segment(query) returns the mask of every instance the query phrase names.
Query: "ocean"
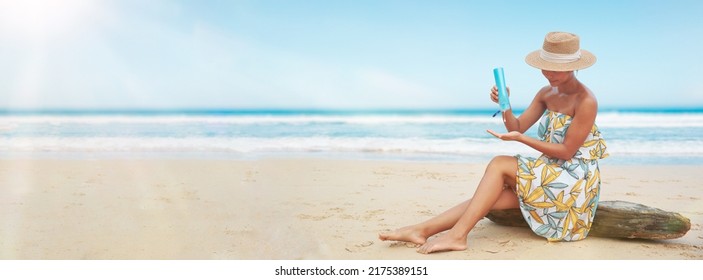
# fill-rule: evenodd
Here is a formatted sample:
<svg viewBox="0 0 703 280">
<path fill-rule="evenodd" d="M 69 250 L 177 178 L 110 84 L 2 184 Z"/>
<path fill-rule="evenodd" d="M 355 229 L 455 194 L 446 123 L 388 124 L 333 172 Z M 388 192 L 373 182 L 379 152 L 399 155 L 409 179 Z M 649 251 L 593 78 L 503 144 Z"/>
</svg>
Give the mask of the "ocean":
<svg viewBox="0 0 703 280">
<path fill-rule="evenodd" d="M 492 117 L 494 110 L 187 110 L 50 110 L 46 111 L 0 111 L 0 158 L 177 158 L 248 159 L 291 157 L 322 157 L 331 158 L 436 161 L 450 161 L 476 163 L 484 162 L 496 155 L 511 155 L 518 154 L 538 156 L 539 153 L 520 143 L 500 141 L 487 133 L 486 129 L 505 131 L 499 116 Z M 703 108 L 697 109 L 657 109 L 601 110 L 596 121 L 608 145 L 610 156 L 601 164 L 703 164 Z M 532 127 L 526 134 L 536 137 L 536 128 Z"/>
</svg>

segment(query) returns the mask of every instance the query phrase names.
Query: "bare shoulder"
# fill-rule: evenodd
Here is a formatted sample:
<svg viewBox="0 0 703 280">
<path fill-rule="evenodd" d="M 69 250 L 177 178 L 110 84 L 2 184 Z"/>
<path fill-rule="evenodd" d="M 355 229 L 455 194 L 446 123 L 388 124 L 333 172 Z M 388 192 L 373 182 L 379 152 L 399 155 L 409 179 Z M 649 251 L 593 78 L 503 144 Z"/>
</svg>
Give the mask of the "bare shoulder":
<svg viewBox="0 0 703 280">
<path fill-rule="evenodd" d="M 592 110 L 597 111 L 598 107 L 598 102 L 596 97 L 591 90 L 584 86 L 583 89 L 584 90 L 579 101 L 579 106 L 577 106 L 577 109 L 581 109 Z"/>
<path fill-rule="evenodd" d="M 580 95 L 577 105 L 574 109 L 574 115 L 589 116 L 589 118 L 595 118 L 598 110 L 598 102 L 596 97 L 589 89 L 584 86 L 584 91 Z"/>
</svg>

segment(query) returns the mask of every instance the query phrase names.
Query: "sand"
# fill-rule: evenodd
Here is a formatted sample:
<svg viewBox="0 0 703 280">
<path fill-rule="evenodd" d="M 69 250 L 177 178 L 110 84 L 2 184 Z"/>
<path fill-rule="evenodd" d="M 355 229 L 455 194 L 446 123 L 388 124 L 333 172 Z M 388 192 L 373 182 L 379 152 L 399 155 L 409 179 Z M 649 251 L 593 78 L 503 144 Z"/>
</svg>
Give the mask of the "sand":
<svg viewBox="0 0 703 280">
<path fill-rule="evenodd" d="M 526 229 L 500 226 L 483 219 L 469 235 L 469 250 L 428 255 L 417 254 L 411 245 L 400 242 L 382 242 L 377 239 L 377 233 L 427 219 L 470 197 L 485 168 L 483 164 L 292 158 L 242 161 L 232 160 L 171 160 L 153 159 L 95 160 L 3 159 L 0 164 L 0 259 L 139 260 L 145 259 L 310 260 L 376 260 L 439 259 L 472 260 L 573 259 L 621 259 L 630 260 L 653 259 L 703 259 L 703 186 L 698 178 L 703 166 L 614 166 L 602 164 L 601 200 L 626 200 L 680 213 L 691 219 L 692 227 L 685 237 L 664 241 L 627 240 L 591 237 L 579 242 L 550 243 Z"/>
</svg>

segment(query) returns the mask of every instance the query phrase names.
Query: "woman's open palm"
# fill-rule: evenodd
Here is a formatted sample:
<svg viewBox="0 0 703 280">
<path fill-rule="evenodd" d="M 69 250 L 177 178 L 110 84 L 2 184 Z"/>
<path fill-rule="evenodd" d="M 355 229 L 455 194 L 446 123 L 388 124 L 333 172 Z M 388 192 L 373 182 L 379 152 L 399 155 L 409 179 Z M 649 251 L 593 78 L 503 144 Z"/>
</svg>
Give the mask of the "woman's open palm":
<svg viewBox="0 0 703 280">
<path fill-rule="evenodd" d="M 487 130 L 487 132 L 502 140 L 509 141 L 517 141 L 520 136 L 523 134 L 517 131 L 512 131 L 505 133 L 498 133 L 492 130 Z"/>
</svg>

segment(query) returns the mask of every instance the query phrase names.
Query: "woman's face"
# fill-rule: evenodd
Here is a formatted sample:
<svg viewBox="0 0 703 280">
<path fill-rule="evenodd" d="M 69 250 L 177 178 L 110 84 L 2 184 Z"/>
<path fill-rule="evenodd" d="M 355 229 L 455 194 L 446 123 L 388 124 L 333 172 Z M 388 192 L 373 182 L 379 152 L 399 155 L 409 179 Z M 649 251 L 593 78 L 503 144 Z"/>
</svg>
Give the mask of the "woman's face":
<svg viewBox="0 0 703 280">
<path fill-rule="evenodd" d="M 542 73 L 544 76 L 549 82 L 551 86 L 558 86 L 569 80 L 573 77 L 573 71 L 564 71 L 566 72 L 554 71 L 542 70 Z"/>
</svg>

